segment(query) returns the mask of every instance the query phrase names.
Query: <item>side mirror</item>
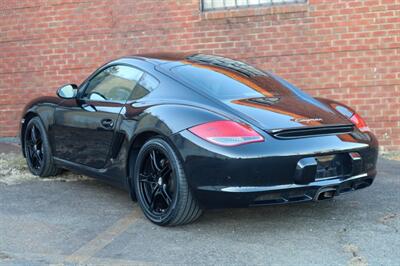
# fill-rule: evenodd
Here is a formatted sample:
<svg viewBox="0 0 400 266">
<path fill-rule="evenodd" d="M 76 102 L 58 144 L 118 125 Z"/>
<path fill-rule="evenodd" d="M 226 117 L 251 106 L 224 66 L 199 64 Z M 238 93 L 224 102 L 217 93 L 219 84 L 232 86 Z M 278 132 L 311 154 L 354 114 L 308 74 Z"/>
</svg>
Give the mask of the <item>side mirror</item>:
<svg viewBox="0 0 400 266">
<path fill-rule="evenodd" d="M 65 99 L 73 99 L 76 97 L 78 90 L 78 89 L 77 85 L 73 84 L 69 84 L 61 87 L 57 90 L 57 93 L 58 97 Z"/>
</svg>

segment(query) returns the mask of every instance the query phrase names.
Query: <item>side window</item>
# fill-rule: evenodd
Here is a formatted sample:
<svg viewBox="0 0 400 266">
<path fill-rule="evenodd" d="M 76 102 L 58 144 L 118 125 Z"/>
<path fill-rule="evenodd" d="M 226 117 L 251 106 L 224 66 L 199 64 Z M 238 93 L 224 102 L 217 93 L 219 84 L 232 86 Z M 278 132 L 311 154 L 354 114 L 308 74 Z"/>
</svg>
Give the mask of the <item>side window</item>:
<svg viewBox="0 0 400 266">
<path fill-rule="evenodd" d="M 134 89 L 131 97 L 129 98 L 132 100 L 136 100 L 141 98 L 145 96 L 158 87 L 159 83 L 157 79 L 146 73 L 145 73 Z"/>
<path fill-rule="evenodd" d="M 84 93 L 83 98 L 96 101 L 124 101 L 128 100 L 133 90 L 142 76 L 143 72 L 137 69 L 131 67 L 125 66 L 120 66 L 112 66 L 104 70 L 95 76 L 89 83 Z"/>
</svg>

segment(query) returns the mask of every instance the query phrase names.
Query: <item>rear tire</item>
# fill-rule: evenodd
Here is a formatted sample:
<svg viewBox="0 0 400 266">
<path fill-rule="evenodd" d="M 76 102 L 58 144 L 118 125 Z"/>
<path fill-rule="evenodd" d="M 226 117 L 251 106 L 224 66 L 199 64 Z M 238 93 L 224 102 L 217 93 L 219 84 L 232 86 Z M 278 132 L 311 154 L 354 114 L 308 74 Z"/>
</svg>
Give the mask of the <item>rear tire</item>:
<svg viewBox="0 0 400 266">
<path fill-rule="evenodd" d="M 173 226 L 185 224 L 193 222 L 201 216 L 202 211 L 197 201 L 193 196 L 188 185 L 186 177 L 181 163 L 172 147 L 163 138 L 153 138 L 146 142 L 140 150 L 135 164 L 134 177 L 134 186 L 135 192 L 138 202 L 147 218 L 152 222 L 158 225 L 165 226 Z"/>
<path fill-rule="evenodd" d="M 28 121 L 24 134 L 24 150 L 28 167 L 31 173 L 36 176 L 45 177 L 54 176 L 60 173 L 61 169 L 60 169 L 55 166 L 50 145 L 48 139 L 45 128 L 42 122 L 39 117 L 35 117 Z"/>
</svg>

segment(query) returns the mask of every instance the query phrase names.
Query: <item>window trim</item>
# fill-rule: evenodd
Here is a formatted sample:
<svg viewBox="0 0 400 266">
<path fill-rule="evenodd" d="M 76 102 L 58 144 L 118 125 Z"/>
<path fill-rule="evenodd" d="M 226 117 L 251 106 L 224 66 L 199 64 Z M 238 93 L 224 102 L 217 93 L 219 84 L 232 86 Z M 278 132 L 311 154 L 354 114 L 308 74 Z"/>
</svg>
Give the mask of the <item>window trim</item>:
<svg viewBox="0 0 400 266">
<path fill-rule="evenodd" d="M 235 0 L 236 5 L 233 7 L 229 7 L 223 6 L 225 7 L 211 8 L 205 8 L 204 3 L 205 0 L 200 0 L 200 11 L 202 12 L 223 11 L 236 10 L 240 10 L 252 8 L 264 8 L 282 6 L 303 5 L 308 3 L 308 0 L 295 0 L 299 2 L 283 3 L 275 3 L 277 4 L 271 3 L 262 3 L 256 4 L 238 5 L 236 1 L 238 0 Z"/>
</svg>

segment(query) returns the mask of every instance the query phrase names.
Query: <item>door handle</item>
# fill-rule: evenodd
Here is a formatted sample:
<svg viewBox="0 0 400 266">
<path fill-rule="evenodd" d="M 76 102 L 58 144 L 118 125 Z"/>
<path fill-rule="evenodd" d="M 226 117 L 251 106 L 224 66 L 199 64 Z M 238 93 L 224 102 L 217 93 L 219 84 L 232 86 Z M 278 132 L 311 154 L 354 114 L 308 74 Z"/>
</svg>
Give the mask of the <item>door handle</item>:
<svg viewBox="0 0 400 266">
<path fill-rule="evenodd" d="M 82 104 L 81 107 L 85 110 L 91 112 L 95 112 L 97 111 L 95 107 L 92 105 L 88 104 L 84 103 L 86 104 Z"/>
<path fill-rule="evenodd" d="M 103 119 L 102 121 L 101 119 L 101 124 L 104 128 L 108 129 L 112 129 L 114 125 L 114 123 L 112 119 Z"/>
</svg>

